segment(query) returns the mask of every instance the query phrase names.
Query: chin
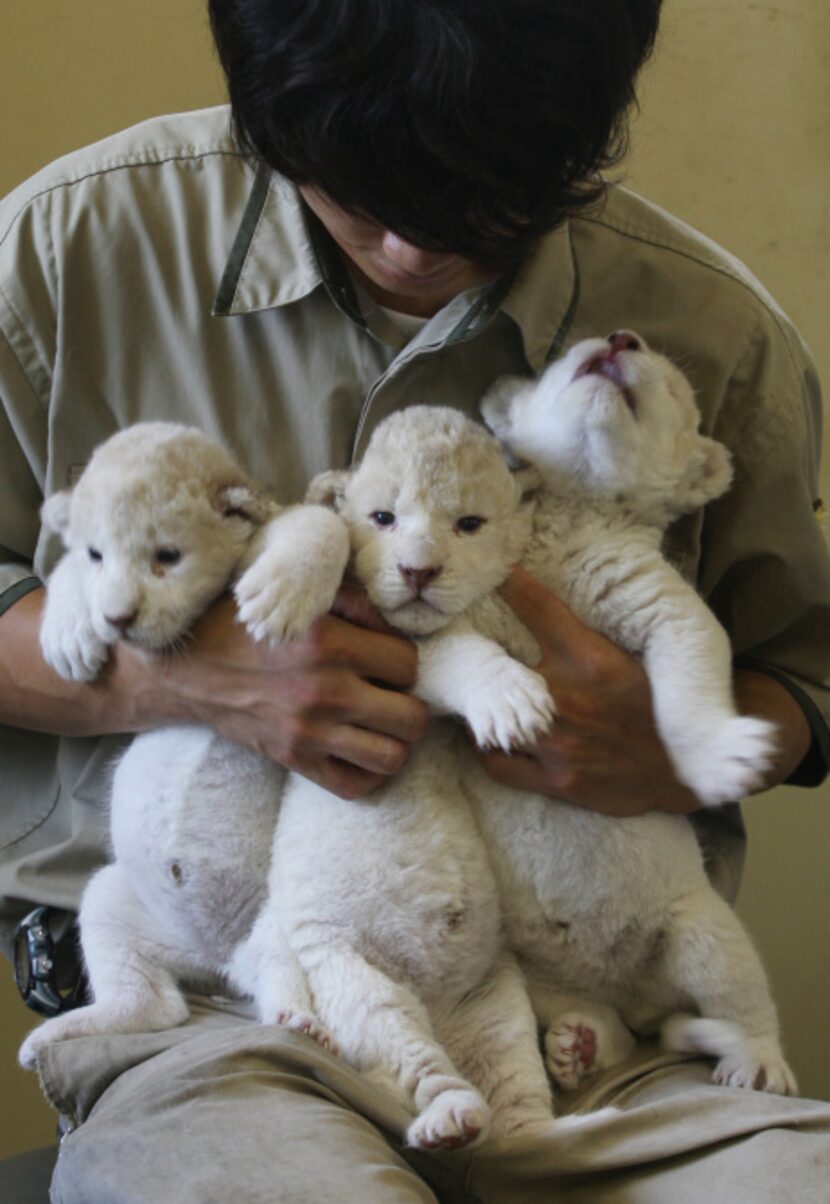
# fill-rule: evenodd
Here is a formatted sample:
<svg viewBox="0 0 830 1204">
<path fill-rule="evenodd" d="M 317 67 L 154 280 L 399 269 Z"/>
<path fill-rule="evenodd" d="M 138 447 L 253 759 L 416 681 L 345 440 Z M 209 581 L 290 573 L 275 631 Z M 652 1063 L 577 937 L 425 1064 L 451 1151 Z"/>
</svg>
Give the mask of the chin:
<svg viewBox="0 0 830 1204">
<path fill-rule="evenodd" d="M 414 636 L 422 636 L 431 634 L 446 625 L 453 616 L 438 610 L 430 604 L 422 600 L 416 600 L 393 609 L 380 609 L 385 619 L 394 627 L 405 635 Z"/>
<path fill-rule="evenodd" d="M 120 637 L 123 641 L 130 646 L 152 653 L 162 652 L 176 642 L 176 635 L 179 629 L 172 633 L 141 631 L 131 631 Z"/>
</svg>

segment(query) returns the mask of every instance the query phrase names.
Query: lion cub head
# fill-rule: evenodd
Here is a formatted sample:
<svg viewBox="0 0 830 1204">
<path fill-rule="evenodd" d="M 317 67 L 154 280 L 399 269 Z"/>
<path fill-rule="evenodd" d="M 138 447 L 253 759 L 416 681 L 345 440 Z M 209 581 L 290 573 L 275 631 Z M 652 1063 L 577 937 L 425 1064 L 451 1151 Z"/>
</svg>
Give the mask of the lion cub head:
<svg viewBox="0 0 830 1204">
<path fill-rule="evenodd" d="M 548 487 L 558 494 L 616 498 L 638 513 L 660 521 L 694 509 L 724 492 L 732 478 L 728 452 L 722 445 L 698 432 L 700 417 L 689 382 L 673 362 L 649 348 L 642 337 L 630 331 L 618 331 L 604 339 L 587 339 L 577 344 L 534 382 L 509 379 L 498 383 L 484 399 L 481 408 L 485 421 L 513 454 L 539 468 Z"/>
<path fill-rule="evenodd" d="M 423 635 L 437 630 L 481 596 L 498 586 L 519 558 L 529 534 L 531 518 L 528 506 L 522 503 L 522 486 L 508 468 L 497 442 L 482 427 L 455 410 L 441 407 L 415 406 L 387 417 L 376 429 L 360 466 L 349 472 L 324 473 L 313 482 L 308 500 L 329 500 L 345 518 L 351 534 L 353 571 L 389 624 L 411 635 Z"/>
<path fill-rule="evenodd" d="M 157 422 L 137 424 L 115 435 L 97 448 L 75 487 L 49 496 L 41 511 L 45 525 L 60 534 L 81 575 L 96 633 L 107 643 L 120 638 L 156 651 L 174 641 L 225 587 L 253 533 L 272 511 L 273 505 L 249 481 L 228 454 L 198 430 L 176 424 Z"/>
</svg>

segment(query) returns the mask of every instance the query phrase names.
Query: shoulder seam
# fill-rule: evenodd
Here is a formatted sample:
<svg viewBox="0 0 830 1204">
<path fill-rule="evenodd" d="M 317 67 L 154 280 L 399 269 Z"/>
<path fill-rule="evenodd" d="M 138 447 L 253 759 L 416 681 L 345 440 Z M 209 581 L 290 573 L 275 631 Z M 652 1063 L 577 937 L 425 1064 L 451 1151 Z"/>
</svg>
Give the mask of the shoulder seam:
<svg viewBox="0 0 830 1204">
<path fill-rule="evenodd" d="M 165 155 L 145 157 L 137 155 L 109 163 L 74 176 L 66 176 L 59 179 L 28 196 L 10 218 L 5 229 L 0 235 L 0 247 L 5 242 L 17 221 L 24 212 L 37 201 L 58 191 L 78 185 L 97 177 L 132 168 L 151 168 L 160 167 L 172 162 L 194 161 L 214 156 L 224 156 L 243 161 L 243 155 L 231 148 L 213 147 L 205 150 L 189 149 Z"/>
<path fill-rule="evenodd" d="M 758 308 L 764 312 L 771 318 L 786 344 L 793 366 L 797 367 L 793 346 L 792 334 L 788 323 L 782 321 L 782 314 L 769 304 L 765 297 L 738 273 L 731 269 L 729 265 L 712 258 L 698 255 L 663 238 L 650 237 L 622 224 L 585 214 L 581 214 L 571 221 L 581 221 L 608 229 L 622 236 L 666 251 L 679 256 L 701 267 L 715 272 L 732 281 L 754 300 Z"/>
</svg>

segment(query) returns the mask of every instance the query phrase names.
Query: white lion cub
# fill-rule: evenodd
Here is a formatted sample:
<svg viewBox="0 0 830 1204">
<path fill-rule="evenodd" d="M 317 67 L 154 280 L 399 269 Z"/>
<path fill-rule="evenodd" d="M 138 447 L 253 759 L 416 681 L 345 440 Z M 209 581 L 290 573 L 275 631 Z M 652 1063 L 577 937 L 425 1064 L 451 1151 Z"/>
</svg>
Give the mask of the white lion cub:
<svg viewBox="0 0 830 1204">
<path fill-rule="evenodd" d="M 43 524 L 60 534 L 68 549 L 50 576 L 40 637 L 44 657 L 65 679 L 93 681 L 107 659 L 111 645 L 120 639 L 154 651 L 173 645 L 231 580 L 243 574 L 234 587 L 242 618 L 255 638 L 285 639 L 303 629 L 331 603 L 331 584 L 344 564 L 348 546 L 341 528 L 324 507 L 281 507 L 252 483 L 223 449 L 197 429 L 167 422 L 146 422 L 125 429 L 99 445 L 75 486 L 49 496 L 42 509 Z M 320 566 L 315 552 L 323 551 L 331 560 Z"/>
<path fill-rule="evenodd" d="M 315 617 L 329 609 L 349 555 L 348 533 L 341 519 L 322 505 L 281 508 L 256 487 L 223 449 L 196 429 L 162 422 L 139 424 L 115 435 L 97 449 L 75 487 L 47 499 L 43 520 L 63 535 L 68 550 L 49 578 L 41 636 L 44 656 L 63 677 L 93 680 L 117 639 L 157 652 L 174 644 L 215 597 L 233 582 L 241 618 L 255 638 L 284 639 L 301 633 Z M 180 984 L 221 989 L 232 952 L 251 927 L 264 897 L 268 858 L 285 775 L 281 767 L 201 726 L 179 725 L 137 736 L 118 764 L 113 779 L 110 821 L 113 861 L 91 877 L 80 907 L 81 942 L 94 1002 L 46 1022 L 30 1034 L 19 1051 L 22 1064 L 32 1066 L 40 1049 L 67 1036 L 158 1029 L 181 1023 L 189 1013 Z M 293 1024 L 326 1041 L 311 1016 L 292 1016 Z"/>
<path fill-rule="evenodd" d="M 727 636 L 703 602 L 661 555 L 662 533 L 670 521 L 724 492 L 731 477 L 726 449 L 698 432 L 699 417 L 690 386 L 679 370 L 631 331 L 579 343 L 535 383 L 511 381 L 497 388 L 483 403 L 484 418 L 511 451 L 541 472 L 533 537 L 522 562 L 586 622 L 641 658 L 649 676 L 658 727 L 681 780 L 711 806 L 758 787 L 774 746 L 774 729 L 761 719 L 736 715 L 731 688 L 731 653 Z M 673 1019 L 663 1030 L 673 1048 L 699 1049 L 717 1056 L 716 1082 L 787 1093 L 796 1085 L 779 1047 L 777 1018 L 760 961 L 738 919 L 709 883 L 694 832 L 686 818 L 655 812 L 635 818 L 614 818 L 499 786 L 470 763 L 469 777 L 505 905 L 509 939 L 528 973 L 534 1004 L 545 1026 L 548 1064 L 559 1084 L 574 1086 L 587 1071 L 613 1065 L 633 1044 L 629 1028 L 649 1032 L 674 1013 L 695 1010 L 699 1018 Z M 476 613 L 483 629 L 533 660 L 539 652 L 509 609 L 490 602 Z"/>
<path fill-rule="evenodd" d="M 501 1135 L 552 1122 L 550 1095 L 527 993 L 514 961 L 505 954 L 495 881 L 472 812 L 459 780 L 453 725 L 440 719 L 413 748 L 405 766 L 387 785 L 364 801 L 348 802 L 295 775 L 287 786 L 275 836 L 267 906 L 234 963 L 237 985 L 253 991 L 265 1022 L 293 1004 L 280 957 L 284 933 L 307 978 L 318 1014 L 349 1061 L 393 1089 L 416 1115 L 406 1138 L 416 1148 L 459 1147 L 484 1138 L 492 1118 L 492 1133 Z M 480 743 L 510 744 L 532 740 L 550 724 L 550 699 L 543 680 L 472 629 L 465 615 L 472 602 L 498 585 L 518 559 L 529 531 L 530 517 L 495 440 L 480 426 L 451 409 L 415 407 L 389 417 L 377 428 L 361 465 L 351 474 L 328 474 L 319 487 L 332 491 L 352 533 L 353 571 L 389 623 L 418 640 L 421 668 L 415 693 L 466 718 Z"/>
</svg>

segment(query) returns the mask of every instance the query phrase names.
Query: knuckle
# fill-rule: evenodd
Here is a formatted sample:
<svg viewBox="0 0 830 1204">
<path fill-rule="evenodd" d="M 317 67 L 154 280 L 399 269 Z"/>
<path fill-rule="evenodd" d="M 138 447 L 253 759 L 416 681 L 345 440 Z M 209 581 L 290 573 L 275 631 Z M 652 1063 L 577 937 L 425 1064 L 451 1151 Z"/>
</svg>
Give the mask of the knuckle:
<svg viewBox="0 0 830 1204">
<path fill-rule="evenodd" d="M 346 801 L 356 801 L 366 797 L 380 784 L 373 776 L 367 775 L 358 777 L 339 775 L 335 784 L 331 787 L 334 793 Z"/>
<path fill-rule="evenodd" d="M 289 767 L 293 767 L 302 760 L 308 748 L 309 742 L 309 730 L 307 725 L 298 715 L 287 719 L 283 725 L 281 735 L 282 758 Z"/>
<path fill-rule="evenodd" d="M 385 776 L 391 776 L 399 771 L 406 762 L 409 750 L 407 744 L 388 738 L 379 745 L 373 758 L 376 764 L 377 772 Z"/>
<path fill-rule="evenodd" d="M 338 675 L 324 672 L 319 669 L 308 673 L 297 680 L 293 694 L 295 709 L 299 714 L 309 716 L 341 710 L 345 708 L 348 698 L 347 683 Z"/>
<path fill-rule="evenodd" d="M 411 700 L 412 705 L 409 709 L 409 722 L 411 735 L 413 740 L 420 740 L 426 735 L 430 720 L 430 715 L 428 706 L 422 700 L 412 697 Z"/>
<path fill-rule="evenodd" d="M 342 659 L 342 642 L 338 637 L 335 627 L 328 618 L 323 617 L 311 624 L 301 641 L 304 660 L 310 667 L 319 667 L 336 663 Z"/>
</svg>

